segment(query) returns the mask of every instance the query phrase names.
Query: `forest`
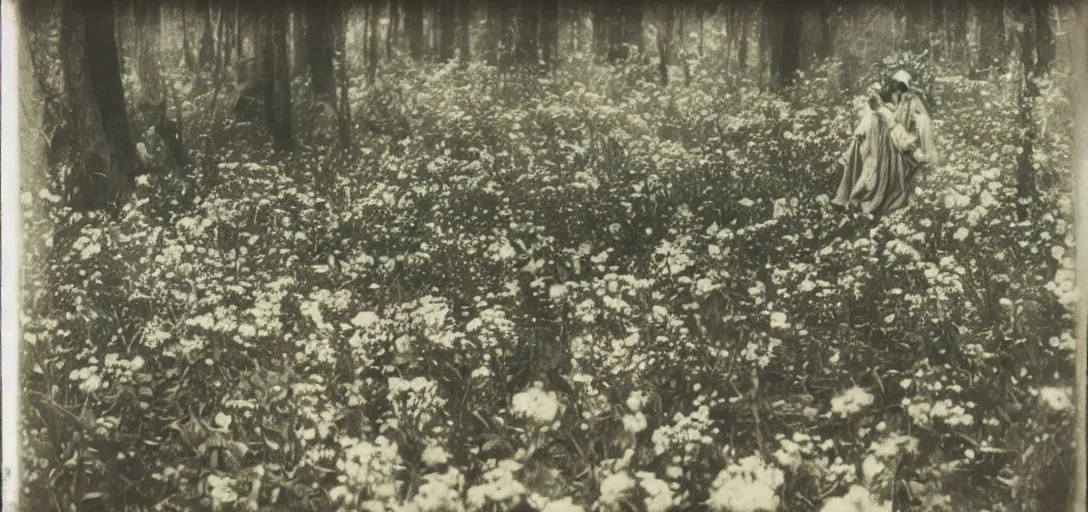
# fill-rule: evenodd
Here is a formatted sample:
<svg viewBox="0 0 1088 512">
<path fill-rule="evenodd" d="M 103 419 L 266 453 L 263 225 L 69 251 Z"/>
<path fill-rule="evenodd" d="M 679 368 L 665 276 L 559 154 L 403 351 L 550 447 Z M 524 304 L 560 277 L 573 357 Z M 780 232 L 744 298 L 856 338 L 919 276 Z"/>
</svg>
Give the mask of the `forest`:
<svg viewBox="0 0 1088 512">
<path fill-rule="evenodd" d="M 1078 10 L 1062 0 L 793 1 L 656 0 L 266 0 L 20 0 L 19 44 L 22 193 L 22 508 L 35 511 L 158 510 L 667 512 L 1065 511 L 1074 490 L 1074 255 L 1072 152 L 1074 78 Z M 872 87 L 904 69 L 932 119 L 941 158 L 923 173 L 907 207 L 878 218 L 832 205 L 843 155 Z"/>
</svg>

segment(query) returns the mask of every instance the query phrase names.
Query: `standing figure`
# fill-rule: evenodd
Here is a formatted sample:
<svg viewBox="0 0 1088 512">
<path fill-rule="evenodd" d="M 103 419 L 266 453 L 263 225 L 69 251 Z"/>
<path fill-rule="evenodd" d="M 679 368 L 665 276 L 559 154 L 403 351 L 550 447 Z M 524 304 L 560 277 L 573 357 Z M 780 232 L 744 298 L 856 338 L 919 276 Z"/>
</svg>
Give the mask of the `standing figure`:
<svg viewBox="0 0 1088 512">
<path fill-rule="evenodd" d="M 843 174 L 833 203 L 845 207 L 859 206 L 862 212 L 879 217 L 904 207 L 912 194 L 916 175 L 923 166 L 932 167 L 938 159 L 931 121 L 923 102 L 910 88 L 911 76 L 901 69 L 891 77 L 879 94 L 869 97 L 869 105 L 854 133 L 853 140 L 838 162 L 843 168 Z"/>
</svg>

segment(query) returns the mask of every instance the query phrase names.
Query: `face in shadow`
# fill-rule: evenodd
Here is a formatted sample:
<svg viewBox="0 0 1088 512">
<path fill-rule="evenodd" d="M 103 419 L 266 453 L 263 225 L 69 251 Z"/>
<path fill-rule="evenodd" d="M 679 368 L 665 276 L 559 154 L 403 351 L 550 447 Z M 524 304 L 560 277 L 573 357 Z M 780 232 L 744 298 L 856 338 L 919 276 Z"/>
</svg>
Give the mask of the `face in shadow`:
<svg viewBox="0 0 1088 512">
<path fill-rule="evenodd" d="M 902 94 L 908 90 L 907 85 L 895 80 L 887 79 L 879 94 L 882 101 L 886 103 L 897 104 Z"/>
</svg>

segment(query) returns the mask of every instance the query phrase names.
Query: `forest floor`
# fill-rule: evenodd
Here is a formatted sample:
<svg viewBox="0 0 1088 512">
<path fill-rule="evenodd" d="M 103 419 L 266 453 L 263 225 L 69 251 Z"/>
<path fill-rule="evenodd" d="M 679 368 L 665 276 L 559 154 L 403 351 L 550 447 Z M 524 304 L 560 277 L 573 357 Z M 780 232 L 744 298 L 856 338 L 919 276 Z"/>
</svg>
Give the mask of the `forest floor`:
<svg viewBox="0 0 1088 512">
<path fill-rule="evenodd" d="M 302 148 L 288 155 L 274 154 L 252 126 L 211 126 L 202 92 L 186 100 L 196 153 L 190 174 L 145 177 L 119 220 L 71 213 L 50 190 L 25 195 L 29 288 L 25 329 L 27 484 L 28 501 L 50 509 L 68 502 L 161 505 L 166 509 L 399 510 L 769 510 L 898 510 L 1050 511 L 1072 469 L 1072 227 L 1070 212 L 1068 103 L 1058 85 L 1044 84 L 1034 158 L 1041 197 L 1022 204 L 1016 197 L 1016 89 L 1008 78 L 981 82 L 939 75 L 930 94 L 943 162 L 923 179 L 910 206 L 876 223 L 827 204 L 840 178 L 835 163 L 857 118 L 857 105 L 819 75 L 784 97 L 696 74 L 691 85 L 666 88 L 633 77 L 598 73 L 585 84 L 566 74 L 530 82 L 502 80 L 488 67 L 447 67 L 409 70 L 388 79 L 405 93 L 403 139 L 359 134 L 355 151 L 343 154 L 316 141 L 329 135 L 300 106 Z"/>
</svg>

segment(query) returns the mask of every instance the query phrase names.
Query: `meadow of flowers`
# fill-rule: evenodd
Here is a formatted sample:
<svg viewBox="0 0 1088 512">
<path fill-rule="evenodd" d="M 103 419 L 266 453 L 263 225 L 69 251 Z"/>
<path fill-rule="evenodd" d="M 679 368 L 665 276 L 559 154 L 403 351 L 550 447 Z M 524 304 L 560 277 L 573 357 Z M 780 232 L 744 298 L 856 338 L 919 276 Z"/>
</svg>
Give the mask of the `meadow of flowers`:
<svg viewBox="0 0 1088 512">
<path fill-rule="evenodd" d="M 1068 99 L 1060 76 L 1043 85 L 1035 159 L 1041 191 L 1037 202 L 1016 199 L 1015 85 L 1010 78 L 981 82 L 939 72 L 930 93 L 943 161 L 923 178 L 912 206 L 877 223 L 827 204 L 840 175 L 833 165 L 858 117 L 851 98 L 821 71 L 785 93 L 772 93 L 695 67 L 691 85 L 658 86 L 651 67 L 598 68 L 585 64 L 533 79 L 507 77 L 484 65 L 383 68 L 383 90 L 352 89 L 359 117 L 369 115 L 373 95 L 396 88 L 404 93 L 390 112 L 410 126 L 403 140 L 361 132 L 350 154 L 328 147 L 321 130 L 302 131 L 308 146 L 288 155 L 271 153 L 258 128 L 209 118 L 209 91 L 188 90 L 184 105 L 195 140 L 193 170 L 141 178 L 136 195 L 118 216 L 74 213 L 48 181 L 24 194 L 27 270 L 24 324 L 25 490 L 28 510 L 130 506 L 163 510 L 524 511 L 1044 511 L 1072 472 L 1073 288 Z"/>
</svg>

